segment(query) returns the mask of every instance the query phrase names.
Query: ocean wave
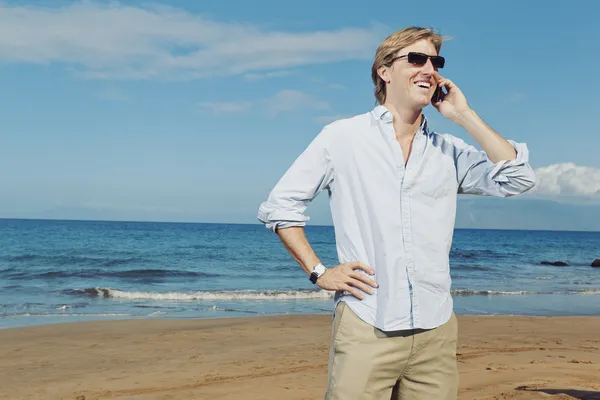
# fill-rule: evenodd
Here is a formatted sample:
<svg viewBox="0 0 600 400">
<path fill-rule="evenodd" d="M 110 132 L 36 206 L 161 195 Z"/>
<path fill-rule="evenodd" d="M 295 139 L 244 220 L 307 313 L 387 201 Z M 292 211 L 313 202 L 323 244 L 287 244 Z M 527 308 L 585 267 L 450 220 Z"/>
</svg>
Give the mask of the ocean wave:
<svg viewBox="0 0 600 400">
<path fill-rule="evenodd" d="M 139 257 L 116 258 L 106 257 L 94 257 L 71 255 L 31 254 L 21 254 L 21 255 L 5 257 L 4 260 L 11 262 L 39 262 L 47 265 L 49 264 L 64 267 L 62 266 L 83 265 L 90 265 L 104 267 L 112 267 L 134 263 L 143 263 L 148 261 Z"/>
<path fill-rule="evenodd" d="M 198 277 L 218 277 L 222 275 L 193 271 L 162 269 L 130 269 L 132 270 L 114 271 L 90 270 L 68 271 L 26 272 L 22 272 L 9 274 L 7 278 L 11 280 L 33 279 L 82 278 L 122 278 L 126 279 L 147 278 L 182 277 L 187 277 L 191 278 Z"/>
<path fill-rule="evenodd" d="M 335 241 L 333 239 L 331 240 L 315 240 L 311 241 L 311 245 L 315 246 L 316 245 L 335 245 Z"/>
<path fill-rule="evenodd" d="M 216 306 L 218 305 L 214 304 L 207 307 L 194 307 L 194 310 L 218 311 L 229 312 L 245 313 L 252 314 L 259 314 L 259 312 L 257 311 L 243 310 L 224 307 Z M 137 308 L 149 309 L 170 310 L 179 310 L 182 308 L 179 306 L 170 306 L 151 304 L 153 305 L 141 305 L 137 304 L 132 307 Z M 156 311 L 147 315 L 151 315 L 157 312 L 168 313 L 165 311 Z"/>
<path fill-rule="evenodd" d="M 6 257 L 5 260 L 8 261 L 15 262 L 28 261 L 36 259 L 38 256 L 30 254 L 24 254 L 26 255 L 21 255 L 10 257 Z"/>
<path fill-rule="evenodd" d="M 285 291 L 277 290 L 256 290 L 234 291 L 208 291 L 186 292 L 158 292 L 136 291 L 127 291 L 116 289 L 96 287 L 84 289 L 68 290 L 64 292 L 66 294 L 108 298 L 139 300 L 178 300 L 182 301 L 197 300 L 298 300 L 321 299 L 329 299 L 333 297 L 333 292 L 322 290 L 301 290 L 303 289 Z"/>
<path fill-rule="evenodd" d="M 452 294 L 456 296 L 490 295 L 564 295 L 587 294 L 600 294 L 600 290 L 590 289 L 569 290 L 559 291 L 503 291 L 485 290 L 477 291 L 461 289 L 459 290 L 453 290 Z"/>
<path fill-rule="evenodd" d="M 553 294 L 553 292 L 546 292 L 524 291 L 504 291 L 484 290 L 476 291 L 470 290 L 461 289 L 457 290 L 452 290 L 452 294 L 456 296 L 462 296 L 485 295 L 518 295 L 539 294 Z"/>
<path fill-rule="evenodd" d="M 472 265 L 471 266 L 467 265 L 452 265 L 450 268 L 451 271 L 458 271 L 456 270 L 465 271 L 490 271 L 492 268 L 489 267 Z"/>
<path fill-rule="evenodd" d="M 301 289 L 293 290 L 250 290 L 226 291 L 168 292 L 130 291 L 108 288 L 97 287 L 84 289 L 71 289 L 62 292 L 66 294 L 81 296 L 136 300 L 191 301 L 205 301 L 254 300 L 324 300 L 333 299 L 334 291 Z M 522 295 L 549 295 L 600 294 L 600 290 L 588 289 L 557 291 L 510 291 L 488 290 L 474 290 L 458 289 L 451 292 L 455 296 L 491 296 Z"/>
<path fill-rule="evenodd" d="M 575 292 L 575 293 L 580 294 L 593 294 L 595 295 L 600 294 L 600 290 L 590 289 L 581 289 L 576 291 Z"/>
<path fill-rule="evenodd" d="M 463 249 L 455 248 L 450 251 L 450 258 L 459 259 L 475 259 L 486 258 L 503 259 L 515 257 L 519 255 L 512 253 L 500 252 L 488 249 L 469 250 Z"/>
<path fill-rule="evenodd" d="M 92 313 L 88 314 L 84 313 L 40 313 L 24 313 L 22 314 L 0 315 L 0 319 L 12 318 L 21 317 L 102 317 L 125 316 L 134 316 L 134 314 L 118 313 Z"/>
<path fill-rule="evenodd" d="M 243 313 L 254 314 L 258 314 L 260 313 L 256 311 L 244 310 L 240 310 L 228 308 L 220 307 L 213 305 L 212 306 L 205 308 L 201 309 L 204 310 L 215 311 L 234 312 Z"/>
</svg>

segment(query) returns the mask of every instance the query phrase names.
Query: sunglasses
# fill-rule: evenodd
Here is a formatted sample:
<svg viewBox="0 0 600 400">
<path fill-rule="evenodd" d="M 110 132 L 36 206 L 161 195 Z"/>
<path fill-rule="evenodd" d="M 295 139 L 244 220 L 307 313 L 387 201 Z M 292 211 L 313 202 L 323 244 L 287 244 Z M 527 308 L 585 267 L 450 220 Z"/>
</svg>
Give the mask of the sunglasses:
<svg viewBox="0 0 600 400">
<path fill-rule="evenodd" d="M 406 57 L 409 63 L 417 65 L 422 65 L 426 64 L 428 59 L 430 59 L 434 68 L 443 68 L 445 64 L 445 58 L 441 56 L 430 56 L 426 54 L 415 52 L 409 52 L 408 54 L 395 57 L 390 60 L 390 64 L 394 62 L 399 59 L 405 58 Z"/>
</svg>

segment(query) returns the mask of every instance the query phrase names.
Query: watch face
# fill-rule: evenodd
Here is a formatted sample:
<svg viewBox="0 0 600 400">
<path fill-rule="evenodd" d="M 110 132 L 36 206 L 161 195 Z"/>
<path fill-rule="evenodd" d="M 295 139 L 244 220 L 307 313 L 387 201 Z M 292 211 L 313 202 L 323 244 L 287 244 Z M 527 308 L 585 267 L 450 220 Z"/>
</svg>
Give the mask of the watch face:
<svg viewBox="0 0 600 400">
<path fill-rule="evenodd" d="M 319 275 L 323 274 L 324 273 L 326 269 L 322 264 L 317 264 L 319 265 L 315 266 L 314 271 L 316 273 Z"/>
</svg>

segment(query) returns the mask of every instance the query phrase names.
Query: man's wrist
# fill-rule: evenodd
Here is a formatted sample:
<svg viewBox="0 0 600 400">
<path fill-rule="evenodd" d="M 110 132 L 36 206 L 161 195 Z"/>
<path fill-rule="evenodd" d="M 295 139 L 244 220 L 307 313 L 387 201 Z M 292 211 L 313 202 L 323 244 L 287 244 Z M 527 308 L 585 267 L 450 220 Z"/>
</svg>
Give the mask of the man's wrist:
<svg viewBox="0 0 600 400">
<path fill-rule="evenodd" d="M 326 269 L 326 268 L 322 263 L 318 263 L 318 264 L 314 266 L 310 274 L 309 279 L 313 284 L 316 284 L 316 281 L 325 273 Z"/>
<path fill-rule="evenodd" d="M 456 114 L 454 122 L 461 126 L 463 128 L 467 130 L 470 125 L 471 127 L 475 121 L 476 123 L 479 117 L 473 109 L 469 108 Z"/>
</svg>

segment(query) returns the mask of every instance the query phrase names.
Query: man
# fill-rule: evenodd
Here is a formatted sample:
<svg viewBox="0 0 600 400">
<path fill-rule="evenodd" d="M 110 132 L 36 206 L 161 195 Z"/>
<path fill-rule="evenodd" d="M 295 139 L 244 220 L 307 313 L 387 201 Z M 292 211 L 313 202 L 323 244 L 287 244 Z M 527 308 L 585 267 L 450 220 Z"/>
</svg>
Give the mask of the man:
<svg viewBox="0 0 600 400">
<path fill-rule="evenodd" d="M 438 73 L 446 61 L 439 55 L 443 38 L 431 30 L 411 26 L 392 34 L 378 47 L 372 69 L 377 106 L 369 112 L 326 125 L 279 181 L 259 210 L 258 219 L 277 234 L 286 248 L 314 283 L 323 289 L 336 291 L 326 400 L 385 399 L 432 400 L 457 399 L 458 377 L 456 359 L 457 323 L 450 291 L 449 256 L 455 219 L 457 193 L 506 197 L 522 193 L 534 187 L 535 177 L 529 164 L 527 145 L 506 140 L 483 122 L 469 106 L 463 94 L 455 84 Z M 324 267 L 307 240 L 303 228 L 308 218 L 303 214 L 309 202 L 322 190 L 328 190 L 340 265 Z M 439 134 L 431 130 L 421 110 L 431 102 L 443 116 L 463 127 L 481 147 L 482 151 L 449 134 Z M 432 100 L 437 88 L 443 89 L 441 99 Z"/>
</svg>

